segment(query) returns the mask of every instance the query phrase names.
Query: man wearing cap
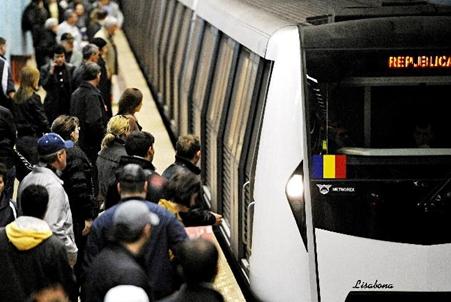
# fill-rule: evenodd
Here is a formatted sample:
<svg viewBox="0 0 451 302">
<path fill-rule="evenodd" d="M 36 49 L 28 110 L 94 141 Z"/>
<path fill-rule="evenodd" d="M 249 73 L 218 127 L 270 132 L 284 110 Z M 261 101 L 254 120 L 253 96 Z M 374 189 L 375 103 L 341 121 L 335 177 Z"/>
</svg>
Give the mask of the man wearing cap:
<svg viewBox="0 0 451 302">
<path fill-rule="evenodd" d="M 74 238 L 72 218 L 68 197 L 63 187 L 63 181 L 57 176 L 66 166 L 66 149 L 73 146 L 72 141 L 64 141 L 58 134 L 52 133 L 47 133 L 38 139 L 38 144 L 39 164 L 33 167 L 33 170 L 24 178 L 20 184 L 18 198 L 20 209 L 21 203 L 21 194 L 29 185 L 42 185 L 47 189 L 49 196 L 48 209 L 45 215 L 44 219 L 49 225 L 52 231 L 65 245 L 70 265 L 74 267 L 77 257 L 77 249 Z"/>
<path fill-rule="evenodd" d="M 117 285 L 133 285 L 144 289 L 148 296 L 152 297 L 150 282 L 144 270 L 138 263 L 138 258 L 143 247 L 150 239 L 153 226 L 158 225 L 159 220 L 158 216 L 151 212 L 147 206 L 141 201 L 135 200 L 131 200 L 118 206 L 113 216 L 113 233 L 114 243 L 104 248 L 97 256 L 91 266 L 87 274 L 86 285 L 86 293 L 87 301 L 102 301 L 109 289 Z"/>
<path fill-rule="evenodd" d="M 74 43 L 74 38 L 71 33 L 65 33 L 61 35 L 60 42 L 63 47 L 64 47 L 65 51 L 65 59 L 66 63 L 70 63 L 71 64 L 75 67 L 77 67 L 81 64 L 82 60 L 82 54 L 79 50 L 75 48 Z"/>
<path fill-rule="evenodd" d="M 138 200 L 159 217 L 159 224 L 153 226 L 150 241 L 144 248 L 142 252 L 145 266 L 145 270 L 150 280 L 154 297 L 158 299 L 168 295 L 177 289 L 178 285 L 175 276 L 175 271 L 169 257 L 169 250 L 175 251 L 177 245 L 187 239 L 187 235 L 182 224 L 179 223 L 173 215 L 161 207 L 155 204 L 145 200 L 147 187 L 147 180 L 145 172 L 139 165 L 133 164 L 128 164 L 120 171 L 118 189 L 122 198 L 121 203 L 107 210 L 95 220 L 90 234 L 88 238 L 83 266 L 85 272 L 89 271 L 94 259 L 108 244 L 108 235 L 113 225 L 113 218 L 116 212 L 122 204 L 126 204 L 132 200 Z"/>
</svg>

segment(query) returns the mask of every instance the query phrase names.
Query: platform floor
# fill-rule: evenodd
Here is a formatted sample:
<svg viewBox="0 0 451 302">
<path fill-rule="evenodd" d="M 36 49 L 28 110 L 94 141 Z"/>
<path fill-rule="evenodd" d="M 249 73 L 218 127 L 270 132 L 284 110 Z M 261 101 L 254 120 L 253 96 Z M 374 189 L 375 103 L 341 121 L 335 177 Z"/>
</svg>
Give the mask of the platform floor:
<svg viewBox="0 0 451 302">
<path fill-rule="evenodd" d="M 153 162 L 158 172 L 160 173 L 173 162 L 175 153 L 168 134 L 146 82 L 133 54 L 123 33 L 119 31 L 115 37 L 115 41 L 119 55 L 119 74 L 114 82 L 114 87 L 113 96 L 116 103 L 119 98 L 121 92 L 128 87 L 134 87 L 140 89 L 144 96 L 144 103 L 141 110 L 137 115 L 137 117 L 144 130 L 150 132 L 155 138 L 155 146 L 156 152 Z M 219 264 L 218 275 L 215 281 L 214 285 L 223 295 L 226 302 L 237 302 L 246 301 L 238 285 L 224 255 L 221 250 Z M 210 227 L 201 229 L 193 230 L 189 230 L 190 236 L 196 236 L 201 235 L 214 241 L 220 250 L 220 248 Z M 117 108 L 113 107 L 113 113 L 117 112 Z"/>
</svg>

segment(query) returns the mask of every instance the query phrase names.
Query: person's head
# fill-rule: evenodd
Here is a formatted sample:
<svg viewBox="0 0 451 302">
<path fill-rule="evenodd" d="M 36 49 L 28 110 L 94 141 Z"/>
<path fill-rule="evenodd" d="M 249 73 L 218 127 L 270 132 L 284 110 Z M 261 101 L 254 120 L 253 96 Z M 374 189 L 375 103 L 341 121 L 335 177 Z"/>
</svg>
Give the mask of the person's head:
<svg viewBox="0 0 451 302">
<path fill-rule="evenodd" d="M 45 28 L 45 29 L 53 31 L 55 33 L 57 32 L 58 28 L 58 19 L 54 18 L 48 18 L 45 22 L 44 26 Z"/>
<path fill-rule="evenodd" d="M 114 35 L 115 32 L 118 28 L 118 21 L 115 17 L 109 16 L 108 15 L 105 19 L 104 23 L 103 27 L 104 26 L 109 35 Z"/>
<path fill-rule="evenodd" d="M 97 46 L 100 54 L 103 54 L 104 50 L 105 47 L 107 43 L 103 38 L 97 37 L 93 39 L 92 39 L 91 43 Z"/>
<path fill-rule="evenodd" d="M 5 184 L 7 172 L 8 171 L 6 166 L 2 163 L 0 163 L 0 197 L 1 197 L 3 193 L 5 188 Z"/>
<path fill-rule="evenodd" d="M 78 117 L 65 115 L 59 115 L 53 122 L 51 126 L 51 131 L 55 133 L 60 135 L 64 140 L 70 140 L 76 143 L 79 138 L 79 134 L 80 126 Z"/>
<path fill-rule="evenodd" d="M 88 44 L 84 46 L 82 50 L 83 59 L 90 62 L 97 63 L 99 56 L 99 49 L 96 45 L 92 44 Z"/>
<path fill-rule="evenodd" d="M 31 301 L 34 302 L 69 302 L 69 299 L 66 293 L 61 285 L 57 284 L 58 285 L 51 285 L 48 287 L 41 289 L 38 291 L 32 294 Z"/>
<path fill-rule="evenodd" d="M 427 148 L 431 147 L 431 143 L 433 142 L 434 136 L 434 132 L 432 126 L 430 122 L 420 122 L 416 124 L 415 125 L 414 131 L 413 133 L 413 137 L 415 142 L 415 146 L 419 148 Z"/>
<path fill-rule="evenodd" d="M 99 0 L 99 4 L 100 2 L 101 6 L 105 6 L 109 4 L 110 2 L 110 0 Z"/>
<path fill-rule="evenodd" d="M 104 298 L 104 302 L 121 302 L 125 301 L 132 302 L 149 302 L 149 298 L 146 293 L 142 288 L 132 285 L 118 285 L 108 290 Z"/>
<path fill-rule="evenodd" d="M 147 191 L 147 179 L 146 174 L 142 167 L 136 164 L 128 164 L 116 171 L 116 178 L 118 181 L 118 185 L 117 189 L 122 199 L 128 196 L 139 196 L 145 198 Z"/>
<path fill-rule="evenodd" d="M 33 93 L 39 89 L 39 82 L 40 74 L 38 69 L 30 65 L 26 65 L 26 66 L 22 68 L 20 75 L 20 86 L 17 92 L 14 97 L 15 103 L 22 103 L 29 99 L 33 94 Z"/>
<path fill-rule="evenodd" d="M 102 141 L 101 145 L 102 149 L 110 147 L 116 139 L 125 140 L 130 132 L 130 122 L 128 117 L 123 115 L 117 115 L 112 117 L 109 121 L 107 125 L 107 132 Z"/>
<path fill-rule="evenodd" d="M 103 22 L 108 15 L 108 11 L 102 8 L 93 8 L 90 14 L 90 21 L 93 22 L 98 22 L 103 24 Z"/>
<path fill-rule="evenodd" d="M 24 67 L 23 67 L 21 71 L 20 86 L 24 88 L 29 88 L 33 90 L 38 90 L 39 88 L 39 82 L 40 74 L 38 69 L 32 66 L 28 65 Z"/>
<path fill-rule="evenodd" d="M 87 62 L 85 66 L 85 68 L 84 72 L 82 76 L 82 79 L 91 83 L 95 86 L 99 86 L 98 85 L 100 81 L 101 69 L 99 65 L 95 63 L 91 62 Z"/>
<path fill-rule="evenodd" d="M 75 4 L 74 10 L 77 16 L 80 17 L 84 15 L 85 13 L 85 8 L 82 2 L 79 2 Z"/>
<path fill-rule="evenodd" d="M 20 196 L 20 204 L 22 211 L 23 216 L 31 216 L 36 218 L 43 219 L 46 213 L 48 204 L 49 196 L 48 192 L 46 188 L 40 185 L 33 184 L 26 187 L 22 192 Z"/>
<path fill-rule="evenodd" d="M 65 55 L 66 49 L 64 45 L 58 44 L 60 45 L 56 45 L 53 49 L 53 61 L 55 65 L 59 66 L 63 66 L 65 62 Z"/>
<path fill-rule="evenodd" d="M 173 176 L 169 180 L 167 185 L 166 190 L 167 199 L 184 206 L 188 208 L 195 207 L 199 198 L 202 190 L 201 181 L 199 176 L 187 171 L 182 168 L 177 168 L 177 169 Z"/>
<path fill-rule="evenodd" d="M 76 25 L 77 21 L 78 21 L 78 17 L 74 10 L 72 9 L 67 9 L 64 13 L 64 20 L 69 24 L 73 26 Z"/>
<path fill-rule="evenodd" d="M 184 135 L 179 137 L 176 143 L 176 155 L 183 158 L 190 160 L 193 164 L 196 164 L 199 160 L 201 156 L 201 147 L 199 137 L 191 134 L 187 134 L 189 135 Z"/>
<path fill-rule="evenodd" d="M 144 202 L 137 200 L 131 200 L 120 203 L 113 215 L 113 237 L 117 242 L 126 243 L 135 243 L 141 240 L 144 245 L 150 238 L 152 226 L 158 225 L 159 219 L 157 215 L 150 211 L 148 207 Z"/>
<path fill-rule="evenodd" d="M 73 142 L 69 141 L 65 141 L 61 136 L 55 133 L 45 133 L 42 137 L 38 139 L 38 149 L 39 161 L 47 165 L 52 167 L 57 170 L 62 171 L 66 166 L 66 162 L 67 156 L 66 149 L 73 147 Z"/>
<path fill-rule="evenodd" d="M 71 33 L 67 32 L 62 34 L 60 40 L 61 46 L 63 46 L 65 50 L 65 52 L 71 53 L 73 51 L 74 47 L 74 38 Z"/>
<path fill-rule="evenodd" d="M 143 157 L 152 162 L 155 152 L 153 147 L 155 140 L 153 135 L 147 132 L 143 131 L 133 131 L 127 136 L 125 143 L 125 148 L 128 155 L 133 156 L 138 156 Z"/>
<path fill-rule="evenodd" d="M 0 55 L 4 56 L 6 53 L 7 46 L 6 41 L 7 40 L 2 37 L 0 37 Z"/>
<path fill-rule="evenodd" d="M 135 88 L 127 88 L 122 94 L 119 100 L 118 105 L 118 114 L 132 114 L 132 115 L 137 112 L 139 112 L 142 106 L 143 99 L 143 95 L 141 91 L 139 89 Z"/>
<path fill-rule="evenodd" d="M 177 250 L 177 261 L 179 265 L 179 269 L 185 281 L 188 285 L 193 284 L 193 285 L 205 282 L 212 282 L 217 274 L 218 252 L 216 246 L 212 242 L 199 237 L 198 239 L 187 240 L 180 244 Z"/>
</svg>

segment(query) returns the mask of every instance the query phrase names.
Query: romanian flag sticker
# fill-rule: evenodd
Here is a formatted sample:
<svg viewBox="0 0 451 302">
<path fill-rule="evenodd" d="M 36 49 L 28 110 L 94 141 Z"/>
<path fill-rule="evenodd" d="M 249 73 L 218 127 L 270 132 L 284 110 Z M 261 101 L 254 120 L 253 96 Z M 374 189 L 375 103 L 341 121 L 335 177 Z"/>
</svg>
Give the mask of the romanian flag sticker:
<svg viewBox="0 0 451 302">
<path fill-rule="evenodd" d="M 346 164 L 347 160 L 346 155 L 332 155 L 326 154 L 328 155 L 313 155 L 313 178 L 336 179 L 346 179 Z"/>
</svg>

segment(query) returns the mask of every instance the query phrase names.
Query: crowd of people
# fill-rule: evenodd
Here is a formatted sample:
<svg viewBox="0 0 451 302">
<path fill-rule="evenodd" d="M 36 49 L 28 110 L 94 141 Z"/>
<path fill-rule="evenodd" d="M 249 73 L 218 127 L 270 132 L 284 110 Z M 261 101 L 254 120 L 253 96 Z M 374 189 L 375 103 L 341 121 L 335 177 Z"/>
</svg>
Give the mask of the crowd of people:
<svg viewBox="0 0 451 302">
<path fill-rule="evenodd" d="M 201 202 L 202 188 L 199 164 L 201 146 L 199 138 L 193 135 L 181 136 L 177 141 L 175 162 L 160 175 L 152 163 L 155 152 L 155 137 L 140 125 L 135 114 L 143 106 L 143 94 L 137 88 L 126 88 L 119 99 L 117 115 L 112 113 L 112 78 L 118 71 L 114 33 L 122 26 L 123 16 L 116 2 L 109 0 L 32 0 L 22 14 L 22 30 L 32 32 L 36 66 L 29 64 L 21 69 L 19 87 L 14 86 L 8 61 L 5 57 L 7 41 L 0 37 L 0 198 L 0 297 L 8 301 L 121 301 L 121 297 L 134 297 L 139 301 L 223 301 L 223 297 L 211 285 L 217 271 L 218 252 L 214 244 L 204 239 L 188 239 L 185 227 L 221 224 L 222 217 L 204 207 Z M 37 92 L 41 86 L 46 91 L 44 100 Z M 17 194 L 13 194 L 15 181 L 19 183 Z"/>
</svg>

